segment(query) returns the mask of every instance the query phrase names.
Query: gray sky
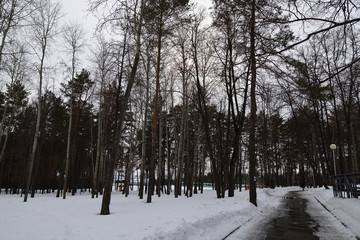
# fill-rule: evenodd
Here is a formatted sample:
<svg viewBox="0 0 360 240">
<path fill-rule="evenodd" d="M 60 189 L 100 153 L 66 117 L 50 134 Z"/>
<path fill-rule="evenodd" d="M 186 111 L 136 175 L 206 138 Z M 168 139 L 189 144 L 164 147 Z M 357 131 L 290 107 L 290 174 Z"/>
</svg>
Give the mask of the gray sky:
<svg viewBox="0 0 360 240">
<path fill-rule="evenodd" d="M 59 24 L 59 28 L 68 22 L 76 22 L 82 25 L 86 32 L 86 38 L 87 44 L 91 46 L 94 41 L 93 36 L 98 21 L 96 17 L 91 13 L 87 12 L 88 6 L 88 0 L 54 0 L 62 4 L 62 11 L 63 15 L 64 15 Z M 57 42 L 50 48 L 50 52 L 49 56 L 50 60 L 55 64 L 61 61 L 70 61 L 70 57 L 64 54 L 64 46 L 60 36 Z M 81 70 L 81 68 L 90 69 L 92 68 L 92 64 L 90 60 L 91 56 L 90 50 L 87 47 L 84 52 L 79 55 L 79 64 L 77 71 Z M 59 87 L 59 83 L 64 81 L 67 77 L 57 75 L 57 77 L 49 79 L 47 85 L 54 88 L 55 92 Z M 189 0 L 196 3 L 200 6 L 198 7 L 209 8 L 211 5 L 211 0 Z M 29 87 L 32 92 L 36 87 L 37 83 L 33 82 Z M 35 98 L 35 95 L 31 94 L 30 98 Z M 59 72 L 56 74 L 60 74 L 63 72 Z"/>
<path fill-rule="evenodd" d="M 62 19 L 61 25 L 69 21 L 76 22 L 80 24 L 85 28 L 87 41 L 90 46 L 93 41 L 93 34 L 95 31 L 96 26 L 98 21 L 96 17 L 91 13 L 87 12 L 88 6 L 88 0 L 57 0 L 61 3 L 64 16 Z M 211 5 L 211 0 L 191 0 L 191 2 L 196 2 L 200 8 L 208 9 Z M 89 58 L 89 53 L 85 53 L 85 55 L 81 57 L 87 59 Z M 87 67 L 86 65 L 82 67 Z"/>
<path fill-rule="evenodd" d="M 61 3 L 63 7 L 63 11 L 65 15 L 63 20 L 67 21 L 69 20 L 78 22 L 84 25 L 85 28 L 90 35 L 93 32 L 95 28 L 97 23 L 97 19 L 90 13 L 86 12 L 87 8 L 88 0 L 60 0 Z M 200 6 L 198 7 L 209 8 L 211 5 L 211 0 L 191 0 L 191 2 L 195 2 Z"/>
<path fill-rule="evenodd" d="M 91 13 L 87 11 L 88 5 L 89 0 L 56 0 L 61 3 L 64 16 L 61 21 L 61 25 L 68 22 L 76 22 L 82 25 L 86 32 L 86 36 L 88 44 L 91 45 L 91 42 L 93 42 L 93 35 L 98 21 L 96 17 Z M 208 9 L 212 4 L 212 0 L 190 0 L 190 1 L 198 4 L 199 8 L 203 8 Z"/>
<path fill-rule="evenodd" d="M 86 30 L 88 34 L 88 37 L 90 37 L 92 33 L 93 33 L 97 23 L 97 19 L 90 13 L 86 11 L 88 7 L 87 5 L 88 1 L 89 0 L 61 0 L 60 2 L 62 5 L 63 11 L 65 15 L 63 21 L 70 21 L 77 22 L 83 25 Z"/>
</svg>

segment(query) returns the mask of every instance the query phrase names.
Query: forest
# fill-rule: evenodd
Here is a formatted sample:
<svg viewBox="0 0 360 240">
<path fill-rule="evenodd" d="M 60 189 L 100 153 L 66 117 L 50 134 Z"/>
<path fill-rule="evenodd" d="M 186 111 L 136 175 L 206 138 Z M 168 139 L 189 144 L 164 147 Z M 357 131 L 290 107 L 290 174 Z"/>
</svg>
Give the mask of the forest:
<svg viewBox="0 0 360 240">
<path fill-rule="evenodd" d="M 109 214 L 111 192 L 115 189 L 127 196 L 132 189 L 138 191 L 139 198 L 151 203 L 153 195 L 172 194 L 176 196 L 202 193 L 204 185 L 209 184 L 215 189 L 217 198 L 231 197 L 249 185 L 250 202 L 256 205 L 256 187 L 298 186 L 303 183 L 309 186 L 331 186 L 331 175 L 359 172 L 360 162 L 360 61 L 359 0 L 212 0 L 210 10 L 199 8 L 196 1 L 178 0 L 89 0 L 87 10 L 99 20 L 92 39 L 87 39 L 83 25 L 66 20 L 61 8 L 61 1 L 49 0 L 1 0 L 0 5 L 0 188 L 1 194 L 19 194 L 27 201 L 28 197 L 56 191 L 59 198 L 81 191 L 91 191 L 93 198 L 102 195 L 101 215 Z M 64 58 L 52 58 L 53 52 L 61 52 Z"/>
</svg>

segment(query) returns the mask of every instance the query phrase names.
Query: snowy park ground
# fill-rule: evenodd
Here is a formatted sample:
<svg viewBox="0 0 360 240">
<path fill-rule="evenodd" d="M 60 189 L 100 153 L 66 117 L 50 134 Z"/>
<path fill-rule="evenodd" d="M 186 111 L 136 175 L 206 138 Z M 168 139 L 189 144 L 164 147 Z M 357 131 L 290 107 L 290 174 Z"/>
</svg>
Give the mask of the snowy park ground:
<svg viewBox="0 0 360 240">
<path fill-rule="evenodd" d="M 145 199 L 140 201 L 137 196 L 137 191 L 133 191 L 126 199 L 121 193 L 113 192 L 111 202 L 111 215 L 103 216 L 99 215 L 102 197 L 92 199 L 88 192 L 73 196 L 68 196 L 66 200 L 56 198 L 54 194 L 37 194 L 33 199 L 29 198 L 27 203 L 23 202 L 19 195 L 5 195 L 4 191 L 0 196 L 0 239 L 7 240 L 21 240 L 25 239 L 48 240 L 83 240 L 156 239 L 224 239 L 231 231 L 238 229 L 226 239 L 249 239 L 253 232 L 261 228 L 266 219 L 271 219 L 277 207 L 281 206 L 285 194 L 289 191 L 300 190 L 299 186 L 290 188 L 257 189 L 258 208 L 248 202 L 248 191 L 239 192 L 232 198 L 217 199 L 214 191 L 207 190 L 190 198 L 183 196 L 176 198 L 172 195 L 154 196 L 152 204 L 147 204 Z M 348 199 L 334 198 L 332 190 L 318 189 L 307 189 L 302 193 L 308 201 L 307 211 L 320 225 L 317 235 L 322 239 L 353 239 L 360 238 L 360 199 Z M 325 210 L 322 204 L 330 211 Z"/>
</svg>

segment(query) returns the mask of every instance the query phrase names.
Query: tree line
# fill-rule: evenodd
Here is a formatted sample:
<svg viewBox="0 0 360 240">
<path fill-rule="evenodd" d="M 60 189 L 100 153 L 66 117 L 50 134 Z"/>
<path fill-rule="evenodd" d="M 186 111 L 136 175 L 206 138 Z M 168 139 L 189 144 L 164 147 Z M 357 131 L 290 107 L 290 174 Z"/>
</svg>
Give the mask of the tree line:
<svg viewBox="0 0 360 240">
<path fill-rule="evenodd" d="M 88 188 L 93 197 L 103 196 L 101 214 L 108 214 L 113 186 L 121 184 L 125 197 L 136 184 L 140 200 L 147 194 L 146 202 L 151 203 L 153 195 L 172 194 L 177 197 L 183 194 L 189 197 L 203 191 L 204 182 L 212 182 L 218 198 L 234 196 L 237 187 L 241 190 L 244 183 L 250 186 L 250 202 L 256 205 L 256 185 L 271 187 L 300 185 L 329 186 L 333 173 L 359 172 L 360 115 L 358 31 L 357 4 L 350 0 L 331 2 L 326 1 L 214 0 L 211 14 L 186 0 L 122 0 L 89 0 L 89 10 L 99 17 L 94 43 L 90 45 L 82 25 L 71 22 L 61 25 L 61 5 L 55 1 L 43 0 L 31 1 L 5 0 L 0 3 L 0 26 L 1 30 L 0 65 L 2 87 L 0 91 L 0 187 L 8 193 L 34 197 L 36 191 L 48 192 L 55 191 L 65 199 L 68 193 L 75 194 L 78 189 Z M 50 59 L 56 41 L 60 42 L 63 58 Z M 82 56 L 89 48 L 91 64 L 86 70 Z M 336 144 L 336 150 L 330 150 L 330 144 Z"/>
</svg>

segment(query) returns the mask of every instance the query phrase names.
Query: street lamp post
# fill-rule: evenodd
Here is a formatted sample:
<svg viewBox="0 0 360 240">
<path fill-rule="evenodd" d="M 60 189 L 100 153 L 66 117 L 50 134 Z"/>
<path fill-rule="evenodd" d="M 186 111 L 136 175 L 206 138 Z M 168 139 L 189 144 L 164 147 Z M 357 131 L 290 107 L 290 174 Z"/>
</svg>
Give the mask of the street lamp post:
<svg viewBox="0 0 360 240">
<path fill-rule="evenodd" d="M 336 145 L 335 144 L 331 144 L 330 147 L 331 151 L 332 149 L 333 155 L 334 169 L 334 175 L 337 175 L 336 168 L 335 155 Z"/>
</svg>

